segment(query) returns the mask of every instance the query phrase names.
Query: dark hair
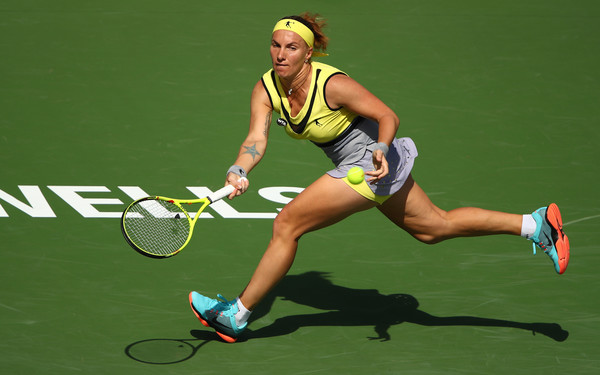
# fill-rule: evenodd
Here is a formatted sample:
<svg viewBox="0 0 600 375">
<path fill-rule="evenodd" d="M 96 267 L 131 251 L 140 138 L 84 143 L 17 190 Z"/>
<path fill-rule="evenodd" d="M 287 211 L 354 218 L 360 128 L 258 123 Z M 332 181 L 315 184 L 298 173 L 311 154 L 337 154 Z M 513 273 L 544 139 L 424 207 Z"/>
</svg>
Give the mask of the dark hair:
<svg viewBox="0 0 600 375">
<path fill-rule="evenodd" d="M 314 14 L 307 12 L 301 13 L 303 14 L 284 17 L 281 19 L 292 19 L 300 22 L 309 28 L 313 32 L 314 36 L 314 44 L 313 49 L 320 51 L 325 51 L 329 42 L 329 38 L 324 34 L 322 29 L 326 26 L 326 21 L 318 14 Z"/>
</svg>

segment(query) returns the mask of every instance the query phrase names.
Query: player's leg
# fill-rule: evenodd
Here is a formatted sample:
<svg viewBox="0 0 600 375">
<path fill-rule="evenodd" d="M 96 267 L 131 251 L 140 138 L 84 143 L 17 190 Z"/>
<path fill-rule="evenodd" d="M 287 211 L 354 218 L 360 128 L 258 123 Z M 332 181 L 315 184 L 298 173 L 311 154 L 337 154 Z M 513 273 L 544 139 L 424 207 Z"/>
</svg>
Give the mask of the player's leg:
<svg viewBox="0 0 600 375">
<path fill-rule="evenodd" d="M 496 234 L 506 234 L 521 235 L 522 215 L 512 214 L 472 207 L 463 207 L 449 211 L 445 211 L 434 205 L 425 193 L 411 176 L 402 188 L 382 205 L 378 207 L 390 220 L 419 240 L 426 243 L 436 243 L 448 239 L 456 237 L 478 236 Z"/>
<path fill-rule="evenodd" d="M 487 210 L 473 207 L 466 207 L 445 211 L 434 205 L 420 187 L 410 177 L 402 188 L 378 208 L 392 221 L 419 240 L 426 243 L 436 243 L 449 238 L 498 234 L 521 235 L 534 242 L 534 247 L 542 249 L 551 259 L 557 273 L 562 274 L 567 268 L 570 256 L 570 247 L 568 238 L 563 231 L 561 214 L 555 203 L 537 210 L 530 215 L 520 215 Z M 532 224 L 527 224 L 528 219 Z"/>
<path fill-rule="evenodd" d="M 331 225 L 354 213 L 373 207 L 375 203 L 368 200 L 357 193 L 342 180 L 324 175 L 308 187 L 288 204 L 284 208 L 274 221 L 272 238 L 249 283 L 240 296 L 238 300 L 221 302 L 201 295 L 195 292 L 190 292 L 190 304 L 195 314 L 203 324 L 213 327 L 223 339 L 233 343 L 246 327 L 249 313 L 286 274 L 294 261 L 299 238 L 305 233 Z"/>
</svg>

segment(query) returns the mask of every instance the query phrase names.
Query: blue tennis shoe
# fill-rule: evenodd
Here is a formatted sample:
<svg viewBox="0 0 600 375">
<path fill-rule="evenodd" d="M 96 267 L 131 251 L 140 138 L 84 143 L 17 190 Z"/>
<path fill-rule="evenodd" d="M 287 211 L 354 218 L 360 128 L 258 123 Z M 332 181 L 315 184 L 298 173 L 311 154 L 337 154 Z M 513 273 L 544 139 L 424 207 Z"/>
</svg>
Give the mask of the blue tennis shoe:
<svg viewBox="0 0 600 375">
<path fill-rule="evenodd" d="M 235 301 L 229 301 L 219 294 L 218 297 L 221 301 L 209 298 L 193 291 L 189 295 L 190 306 L 196 316 L 204 326 L 213 328 L 220 337 L 227 342 L 231 343 L 236 342 L 239 336 L 247 326 L 247 322 L 240 326 L 236 326 L 235 314 L 239 311 Z"/>
<path fill-rule="evenodd" d="M 533 241 L 533 250 L 535 255 L 536 247 L 540 248 L 550 257 L 554 264 L 555 269 L 558 274 L 563 274 L 567 268 L 570 256 L 570 248 L 569 241 L 563 230 L 563 224 L 560 212 L 557 205 L 553 203 L 546 207 L 542 207 L 531 214 L 537 225 L 535 232 L 530 239 Z"/>
</svg>

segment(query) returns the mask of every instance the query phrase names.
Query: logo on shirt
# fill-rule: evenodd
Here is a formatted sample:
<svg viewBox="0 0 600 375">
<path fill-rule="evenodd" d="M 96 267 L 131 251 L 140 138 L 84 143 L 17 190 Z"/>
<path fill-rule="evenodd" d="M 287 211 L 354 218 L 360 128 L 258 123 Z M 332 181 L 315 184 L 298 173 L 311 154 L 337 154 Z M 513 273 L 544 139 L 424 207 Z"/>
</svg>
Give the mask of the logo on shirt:
<svg viewBox="0 0 600 375">
<path fill-rule="evenodd" d="M 284 127 L 288 125 L 286 124 L 288 124 L 286 120 L 282 118 L 278 118 L 276 122 L 277 124 L 278 125 Z"/>
</svg>

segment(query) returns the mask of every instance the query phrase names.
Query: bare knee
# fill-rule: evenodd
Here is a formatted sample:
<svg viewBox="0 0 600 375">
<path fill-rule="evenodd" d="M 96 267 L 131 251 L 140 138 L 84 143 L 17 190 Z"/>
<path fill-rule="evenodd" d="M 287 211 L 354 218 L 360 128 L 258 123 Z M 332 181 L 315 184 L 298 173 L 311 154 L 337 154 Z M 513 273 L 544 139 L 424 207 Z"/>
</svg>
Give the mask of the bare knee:
<svg viewBox="0 0 600 375">
<path fill-rule="evenodd" d="M 425 222 L 408 229 L 409 233 L 416 239 L 423 243 L 431 245 L 439 243 L 449 238 L 450 238 L 448 229 L 450 225 L 448 218 L 447 212 L 436 207 L 435 209 Z"/>
<path fill-rule="evenodd" d="M 294 215 L 284 208 L 277 216 L 274 221 L 273 226 L 273 238 L 281 239 L 286 240 L 292 240 L 296 241 L 304 234 L 294 223 L 298 221 L 294 217 Z"/>
</svg>

